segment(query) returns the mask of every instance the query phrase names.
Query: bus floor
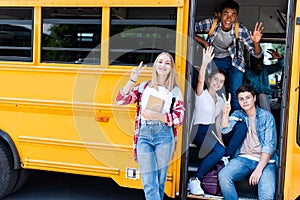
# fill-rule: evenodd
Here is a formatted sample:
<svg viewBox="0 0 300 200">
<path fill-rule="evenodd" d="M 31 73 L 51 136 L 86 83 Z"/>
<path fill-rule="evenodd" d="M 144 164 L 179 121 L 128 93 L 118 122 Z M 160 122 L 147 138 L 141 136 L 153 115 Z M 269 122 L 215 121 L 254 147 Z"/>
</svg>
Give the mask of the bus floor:
<svg viewBox="0 0 300 200">
<path fill-rule="evenodd" d="M 188 197 L 188 199 L 194 199 L 209 200 L 222 200 L 225 199 L 221 196 L 217 196 L 206 194 L 203 196 L 199 196 L 190 194 L 186 197 Z M 256 199 L 251 198 L 239 197 L 239 200 L 258 200 L 255 198 Z"/>
</svg>

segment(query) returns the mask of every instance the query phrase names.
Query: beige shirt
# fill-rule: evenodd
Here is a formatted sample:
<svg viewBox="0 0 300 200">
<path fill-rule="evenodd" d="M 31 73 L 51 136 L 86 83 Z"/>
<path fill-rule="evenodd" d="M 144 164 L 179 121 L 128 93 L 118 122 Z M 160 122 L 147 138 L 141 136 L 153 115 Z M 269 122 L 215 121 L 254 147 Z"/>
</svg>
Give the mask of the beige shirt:
<svg viewBox="0 0 300 200">
<path fill-rule="evenodd" d="M 261 156 L 261 144 L 260 144 L 258 136 L 256 132 L 256 128 L 255 123 L 256 119 L 256 115 L 249 115 L 249 128 L 246 136 L 241 148 L 240 155 L 248 157 L 254 157 L 258 159 L 259 160 Z"/>
</svg>

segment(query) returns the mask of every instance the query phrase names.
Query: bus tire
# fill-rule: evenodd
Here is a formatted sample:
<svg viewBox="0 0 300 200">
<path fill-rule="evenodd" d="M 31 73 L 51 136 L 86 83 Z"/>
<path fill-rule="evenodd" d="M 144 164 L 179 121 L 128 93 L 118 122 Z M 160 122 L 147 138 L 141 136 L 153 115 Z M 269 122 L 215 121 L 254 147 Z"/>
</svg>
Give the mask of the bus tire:
<svg viewBox="0 0 300 200">
<path fill-rule="evenodd" d="M 2 141 L 0 141 L 0 199 L 1 199 L 8 195 L 12 190 L 16 184 L 18 176 L 18 171 L 14 169 L 12 154 L 11 154 L 10 150 L 6 144 Z"/>
<path fill-rule="evenodd" d="M 21 169 L 19 170 L 18 171 L 18 177 L 15 185 L 12 191 L 10 192 L 13 193 L 17 191 L 24 186 L 28 179 L 30 175 L 30 171 L 29 170 Z"/>
</svg>

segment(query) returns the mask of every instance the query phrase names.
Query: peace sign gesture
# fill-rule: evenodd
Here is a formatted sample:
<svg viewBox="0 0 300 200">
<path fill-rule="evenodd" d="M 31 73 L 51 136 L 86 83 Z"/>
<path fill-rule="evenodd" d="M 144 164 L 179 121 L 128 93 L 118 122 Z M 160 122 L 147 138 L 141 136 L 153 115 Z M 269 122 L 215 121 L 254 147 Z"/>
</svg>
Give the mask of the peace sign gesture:
<svg viewBox="0 0 300 200">
<path fill-rule="evenodd" d="M 229 113 L 231 109 L 231 105 L 230 103 L 231 99 L 231 95 L 229 92 L 228 96 L 228 100 L 227 100 L 225 95 L 223 92 L 222 94 L 224 102 L 222 110 L 223 110 L 223 114 L 225 114 L 229 115 Z"/>
<path fill-rule="evenodd" d="M 139 66 L 138 67 L 134 67 L 131 72 L 130 79 L 131 81 L 136 82 L 139 77 L 141 72 L 143 71 L 146 66 L 147 68 L 147 65 L 142 66 L 143 62 L 140 62 Z"/>
</svg>

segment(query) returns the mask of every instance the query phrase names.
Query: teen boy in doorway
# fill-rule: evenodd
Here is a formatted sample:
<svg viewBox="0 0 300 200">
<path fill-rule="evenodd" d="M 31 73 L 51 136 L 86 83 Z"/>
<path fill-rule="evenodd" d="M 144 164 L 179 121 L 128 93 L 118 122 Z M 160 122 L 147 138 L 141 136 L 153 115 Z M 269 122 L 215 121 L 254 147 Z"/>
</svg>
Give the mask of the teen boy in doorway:
<svg viewBox="0 0 300 200">
<path fill-rule="evenodd" d="M 242 84 L 237 90 L 237 95 L 239 103 L 242 109 L 234 111 L 229 118 L 230 106 L 230 102 L 226 100 L 223 107 L 222 130 L 222 134 L 226 134 L 230 132 L 236 123 L 241 120 L 245 122 L 248 128 L 248 131 L 237 156 L 232 159 L 219 173 L 218 178 L 222 193 L 225 200 L 238 200 L 238 194 L 235 187 L 234 182 L 249 177 L 249 184 L 254 186 L 258 184 L 258 199 L 274 199 L 276 184 L 276 162 L 277 158 L 276 149 L 277 138 L 276 133 L 276 124 L 273 115 L 269 112 L 256 106 L 255 105 L 256 98 L 253 87 L 249 84 Z"/>
</svg>

